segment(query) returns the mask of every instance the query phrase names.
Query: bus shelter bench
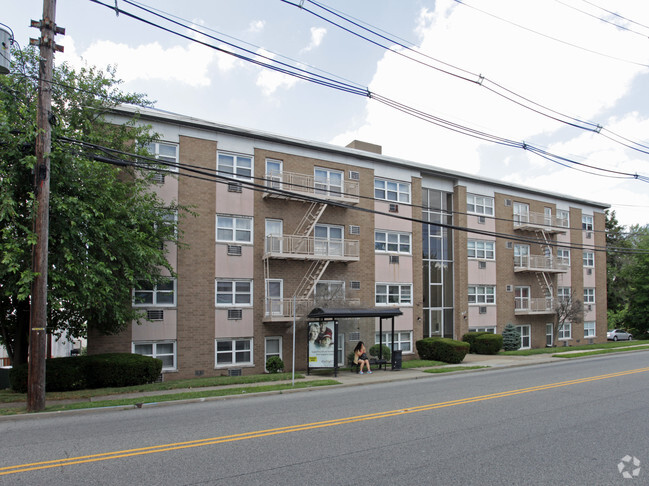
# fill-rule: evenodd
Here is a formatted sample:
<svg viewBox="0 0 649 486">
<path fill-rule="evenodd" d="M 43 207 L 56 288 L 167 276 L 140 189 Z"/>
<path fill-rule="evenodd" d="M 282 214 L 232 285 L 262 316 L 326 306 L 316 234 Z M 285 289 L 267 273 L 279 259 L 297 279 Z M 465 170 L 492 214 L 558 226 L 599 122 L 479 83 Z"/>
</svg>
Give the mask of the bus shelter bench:
<svg viewBox="0 0 649 486">
<path fill-rule="evenodd" d="M 370 361 L 370 369 L 381 369 L 382 366 L 384 370 L 387 370 L 387 366 L 389 362 L 388 360 L 371 357 L 369 361 Z M 358 373 L 360 369 L 360 364 L 352 361 L 350 368 L 351 372 L 355 372 Z"/>
</svg>

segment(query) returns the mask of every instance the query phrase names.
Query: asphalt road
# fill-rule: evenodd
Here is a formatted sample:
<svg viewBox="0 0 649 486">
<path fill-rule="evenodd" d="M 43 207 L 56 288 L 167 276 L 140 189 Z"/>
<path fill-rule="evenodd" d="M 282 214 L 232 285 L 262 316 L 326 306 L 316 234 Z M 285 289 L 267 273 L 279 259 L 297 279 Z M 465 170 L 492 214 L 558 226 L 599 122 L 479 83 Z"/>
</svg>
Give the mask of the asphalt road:
<svg viewBox="0 0 649 486">
<path fill-rule="evenodd" d="M 406 484 L 455 485 L 584 485 L 649 484 L 649 352 L 633 352 L 533 366 L 439 376 L 409 381 L 281 394 L 126 410 L 112 410 L 0 420 L 0 485 L 68 485 L 81 484 L 104 485 L 138 484 L 145 485 L 304 485 L 333 484 L 385 485 Z"/>
</svg>

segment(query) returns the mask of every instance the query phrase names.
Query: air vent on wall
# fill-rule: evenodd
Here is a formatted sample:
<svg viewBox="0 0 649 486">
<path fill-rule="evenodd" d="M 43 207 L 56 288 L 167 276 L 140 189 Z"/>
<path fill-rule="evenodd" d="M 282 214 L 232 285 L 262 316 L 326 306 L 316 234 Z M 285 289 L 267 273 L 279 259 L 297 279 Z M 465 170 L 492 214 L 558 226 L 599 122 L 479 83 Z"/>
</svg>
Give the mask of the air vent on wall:
<svg viewBox="0 0 649 486">
<path fill-rule="evenodd" d="M 504 202 L 506 207 L 512 206 L 512 200 L 510 199 L 505 199 Z"/>
<path fill-rule="evenodd" d="M 349 234 L 354 235 L 360 235 L 360 226 L 356 225 L 349 225 Z"/>
<path fill-rule="evenodd" d="M 231 368 L 233 369 L 228 369 L 228 376 L 241 376 L 242 374 L 242 369 L 240 368 Z"/>
<path fill-rule="evenodd" d="M 479 314 L 486 314 L 487 312 L 487 307 L 485 306 L 480 306 L 479 309 Z"/>
<path fill-rule="evenodd" d="M 242 254 L 242 246 L 240 245 L 227 245 L 227 254 L 233 256 L 241 256 Z"/>
<path fill-rule="evenodd" d="M 358 171 L 351 171 L 350 169 L 349 174 L 349 179 L 352 180 L 358 181 L 360 179 L 360 175 Z"/>
<path fill-rule="evenodd" d="M 241 320 L 242 318 L 242 310 L 240 309 L 228 309 L 228 320 Z"/>
<path fill-rule="evenodd" d="M 511 285 L 506 285 L 506 291 L 508 292 L 512 292 L 513 290 L 513 286 Z"/>
<path fill-rule="evenodd" d="M 513 242 L 509 241 L 506 244 L 506 248 L 508 249 L 512 249 L 513 247 Z"/>
<path fill-rule="evenodd" d="M 350 332 L 349 335 L 349 340 L 352 341 L 359 341 L 360 339 L 360 332 Z"/>
<path fill-rule="evenodd" d="M 361 286 L 361 282 L 359 281 L 351 281 L 350 284 L 351 289 L 354 290 L 360 290 Z"/>
<path fill-rule="evenodd" d="M 231 182 L 229 183 L 228 184 L 228 192 L 242 193 L 242 187 L 240 183 L 236 182 Z"/>
<path fill-rule="evenodd" d="M 390 255 L 389 259 L 389 263 L 392 264 L 398 264 L 399 262 L 399 256 L 397 255 Z"/>
<path fill-rule="evenodd" d="M 164 184 L 165 180 L 165 174 L 160 172 L 157 172 L 152 175 L 152 181 L 157 184 Z"/>
<path fill-rule="evenodd" d="M 479 261 L 478 264 L 478 268 L 481 269 L 486 269 L 486 262 L 484 261 Z"/>
<path fill-rule="evenodd" d="M 164 311 L 159 309 L 155 309 L 157 310 L 147 310 L 147 320 L 154 321 L 162 321 L 164 317 Z"/>
<path fill-rule="evenodd" d="M 389 203 L 389 212 L 394 212 L 394 213 L 398 212 L 398 204 L 395 204 L 391 203 L 390 205 Z"/>
</svg>

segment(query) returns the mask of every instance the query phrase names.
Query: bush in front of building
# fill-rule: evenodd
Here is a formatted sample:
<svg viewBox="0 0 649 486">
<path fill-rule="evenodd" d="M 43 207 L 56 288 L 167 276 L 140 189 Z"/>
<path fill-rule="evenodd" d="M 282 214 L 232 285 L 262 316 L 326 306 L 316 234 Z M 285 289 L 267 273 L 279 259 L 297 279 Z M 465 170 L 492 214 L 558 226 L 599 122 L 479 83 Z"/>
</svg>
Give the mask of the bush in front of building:
<svg viewBox="0 0 649 486">
<path fill-rule="evenodd" d="M 76 390 L 90 388 L 118 387 L 144 384 L 156 381 L 160 375 L 162 367 L 162 361 L 154 358 L 134 354 L 122 353 L 112 354 L 46 359 L 46 366 L 45 383 L 47 392 Z M 9 375 L 11 389 L 20 393 L 26 393 L 28 386 L 28 364 L 23 364 L 13 367 Z"/>
<path fill-rule="evenodd" d="M 503 338 L 503 349 L 506 351 L 514 351 L 520 349 L 520 340 L 521 338 L 520 333 L 513 324 L 509 323 L 505 327 L 502 334 Z"/>
<path fill-rule="evenodd" d="M 282 372 L 284 368 L 284 363 L 282 359 L 278 356 L 272 356 L 267 359 L 266 364 L 266 369 L 270 374 Z"/>
<path fill-rule="evenodd" d="M 469 343 L 446 338 L 425 338 L 416 342 L 416 348 L 421 359 L 426 360 L 431 360 L 440 361 L 451 364 L 456 364 L 461 363 L 466 355 L 469 351 L 470 347 Z"/>
<path fill-rule="evenodd" d="M 485 355 L 494 355 L 498 353 L 502 348 L 503 344 L 503 336 L 498 334 L 486 333 L 484 335 L 478 336 L 475 340 L 473 344 L 475 353 Z"/>
<path fill-rule="evenodd" d="M 162 360 L 137 354 L 123 353 L 109 353 L 103 354 L 86 356 L 88 373 L 87 378 L 89 388 L 122 387 L 152 383 L 159 379 L 162 368 Z"/>
<path fill-rule="evenodd" d="M 462 341 L 469 343 L 470 347 L 469 353 L 476 353 L 475 346 L 475 342 L 478 337 L 489 333 L 482 331 L 476 332 L 472 331 L 472 332 L 465 333 L 462 337 Z"/>
<path fill-rule="evenodd" d="M 391 357 L 391 351 L 390 347 L 384 344 L 382 346 L 382 359 L 384 359 L 388 361 L 390 361 Z M 380 345 L 378 344 L 374 344 L 376 345 L 371 346 L 369 350 L 369 355 L 378 358 L 379 354 L 379 349 Z"/>
</svg>

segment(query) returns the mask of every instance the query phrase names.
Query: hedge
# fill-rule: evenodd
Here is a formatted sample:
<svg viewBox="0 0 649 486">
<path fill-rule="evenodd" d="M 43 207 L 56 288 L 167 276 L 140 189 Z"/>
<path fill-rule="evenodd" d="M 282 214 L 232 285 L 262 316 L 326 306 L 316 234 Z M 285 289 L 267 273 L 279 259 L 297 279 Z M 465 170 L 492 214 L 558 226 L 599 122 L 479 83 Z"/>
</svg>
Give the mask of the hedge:
<svg viewBox="0 0 649 486">
<path fill-rule="evenodd" d="M 382 359 L 386 359 L 389 362 L 391 358 L 391 351 L 390 347 L 384 344 L 382 346 Z M 369 356 L 373 356 L 378 358 L 379 354 L 379 349 L 380 345 L 379 344 L 375 344 L 369 348 Z"/>
<path fill-rule="evenodd" d="M 442 361 L 446 363 L 455 364 L 461 363 L 466 355 L 469 351 L 470 347 L 469 343 L 446 338 L 425 338 L 416 342 L 416 348 L 421 359 L 428 360 Z"/>
<path fill-rule="evenodd" d="M 478 337 L 489 333 L 482 331 L 478 332 L 469 332 L 463 335 L 461 340 L 470 344 L 470 353 L 476 353 L 475 346 L 475 342 Z"/>
<path fill-rule="evenodd" d="M 489 333 L 484 333 L 486 334 L 476 337 L 473 344 L 475 354 L 489 355 L 493 355 L 498 353 L 502 349 L 503 345 L 503 339 L 502 335 Z"/>
<path fill-rule="evenodd" d="M 136 354 L 122 353 L 46 359 L 46 392 L 75 390 L 89 388 L 119 387 L 144 384 L 156 381 L 161 373 L 162 365 L 161 360 Z M 28 382 L 28 364 L 24 364 L 13 367 L 10 373 L 10 382 L 12 390 L 22 393 L 27 392 Z"/>
</svg>

